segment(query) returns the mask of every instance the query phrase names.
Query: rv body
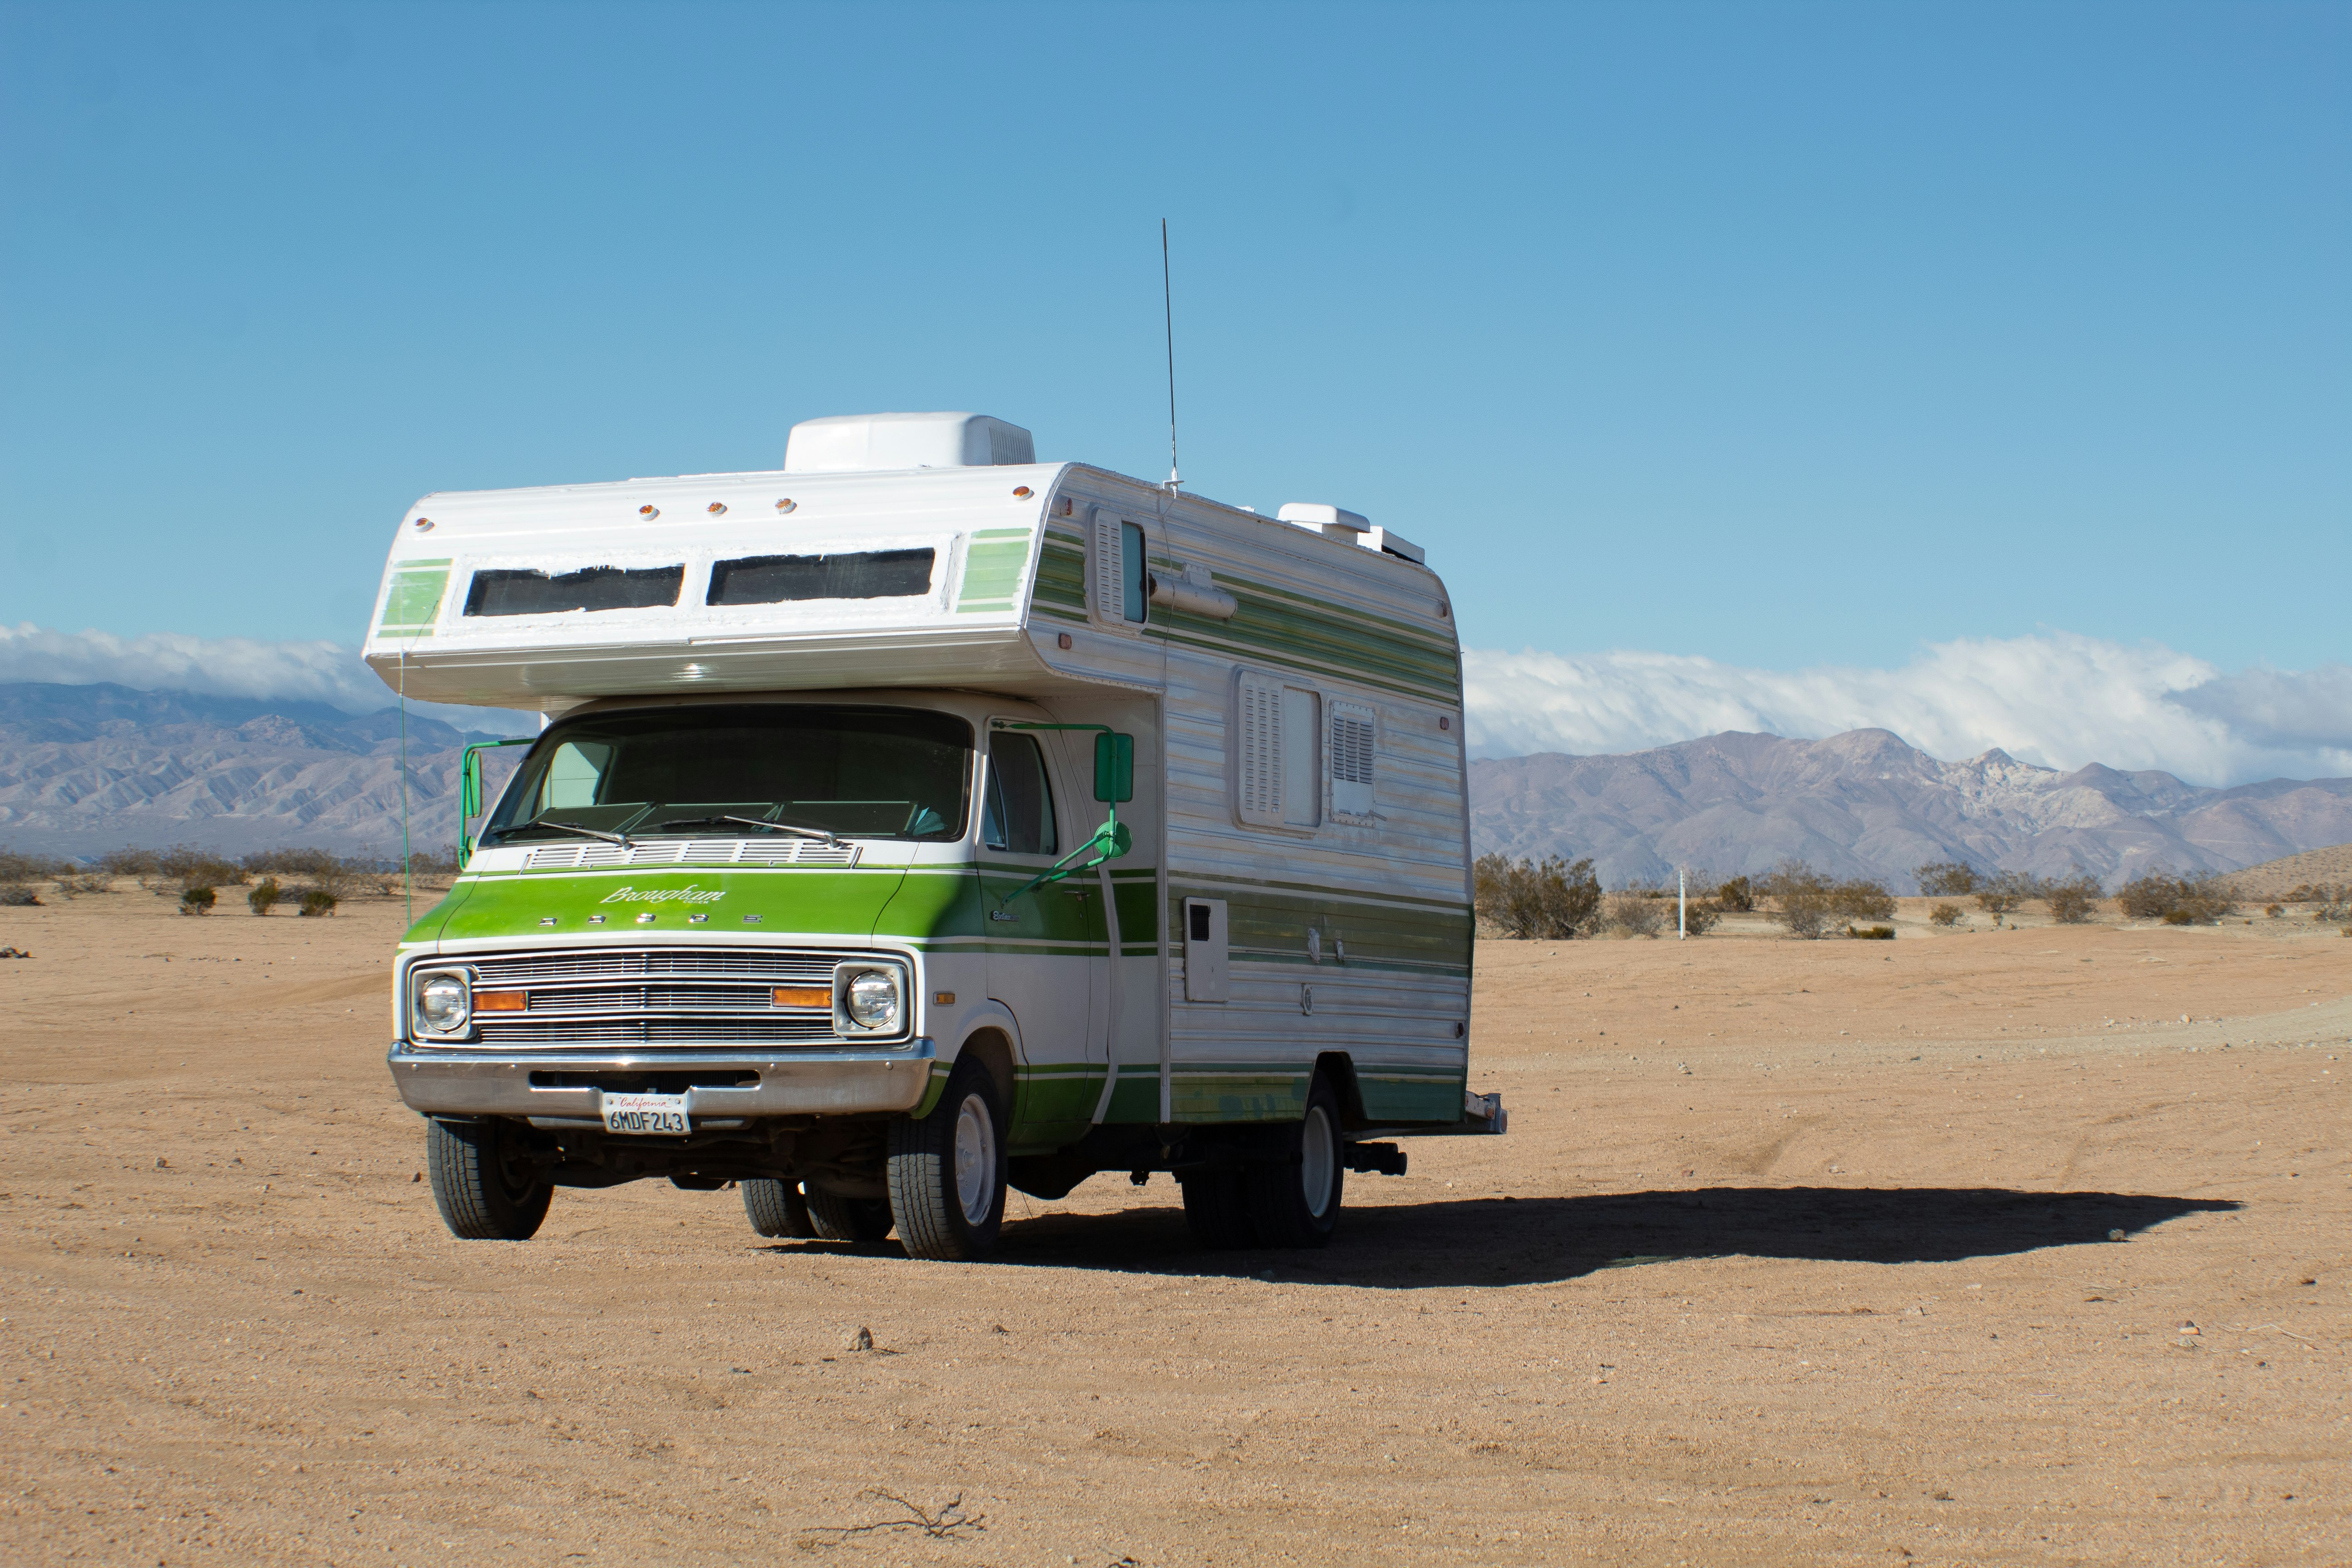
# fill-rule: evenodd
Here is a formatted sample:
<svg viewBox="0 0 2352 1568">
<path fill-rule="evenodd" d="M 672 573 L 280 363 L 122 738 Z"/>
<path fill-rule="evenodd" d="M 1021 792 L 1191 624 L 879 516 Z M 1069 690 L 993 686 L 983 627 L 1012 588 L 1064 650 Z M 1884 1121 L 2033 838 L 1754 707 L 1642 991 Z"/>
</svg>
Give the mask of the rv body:
<svg viewBox="0 0 2352 1568">
<path fill-rule="evenodd" d="M 443 900 L 404 936 L 395 971 L 391 1071 L 406 1103 L 431 1120 L 436 1196 L 459 1234 L 529 1234 L 552 1187 L 666 1176 L 688 1188 L 740 1183 L 762 1229 L 877 1239 L 895 1225 L 911 1252 L 975 1257 L 992 1242 L 1006 1184 L 1055 1198 L 1095 1171 L 1174 1171 L 1204 1241 L 1319 1244 L 1336 1219 L 1342 1170 L 1402 1170 L 1395 1135 L 1502 1131 L 1499 1101 L 1465 1091 L 1472 921 L 1460 665 L 1446 590 L 1409 545 L 1335 508 L 1286 508 L 1285 521 L 1079 464 L 1030 462 L 1026 432 L 977 416 L 920 415 L 798 426 L 784 470 L 426 497 L 402 520 L 378 598 L 366 658 L 406 699 L 537 710 L 548 718 Z M 801 784 L 761 788 L 759 753 Z"/>
</svg>

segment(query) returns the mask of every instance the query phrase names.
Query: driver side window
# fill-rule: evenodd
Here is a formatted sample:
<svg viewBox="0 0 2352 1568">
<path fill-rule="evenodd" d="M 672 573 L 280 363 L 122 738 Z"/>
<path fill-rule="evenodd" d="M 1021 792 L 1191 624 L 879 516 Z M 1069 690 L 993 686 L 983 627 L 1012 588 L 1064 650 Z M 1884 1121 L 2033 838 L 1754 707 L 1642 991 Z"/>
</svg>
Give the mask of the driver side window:
<svg viewBox="0 0 2352 1568">
<path fill-rule="evenodd" d="M 1058 848 L 1052 799 L 1042 752 L 1034 736 L 1000 731 L 991 736 L 989 767 L 982 816 L 982 843 L 986 847 L 1017 854 L 1053 855 Z"/>
</svg>

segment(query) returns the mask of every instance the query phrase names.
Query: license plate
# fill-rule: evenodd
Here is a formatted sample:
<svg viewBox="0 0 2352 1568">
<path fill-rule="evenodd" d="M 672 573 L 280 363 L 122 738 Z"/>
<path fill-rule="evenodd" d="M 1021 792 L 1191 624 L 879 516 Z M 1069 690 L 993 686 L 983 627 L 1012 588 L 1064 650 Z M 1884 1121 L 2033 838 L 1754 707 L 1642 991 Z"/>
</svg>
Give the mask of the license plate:
<svg viewBox="0 0 2352 1568">
<path fill-rule="evenodd" d="M 690 1132 L 687 1095 L 606 1093 L 601 1098 L 604 1128 L 610 1133 L 680 1135 Z"/>
</svg>

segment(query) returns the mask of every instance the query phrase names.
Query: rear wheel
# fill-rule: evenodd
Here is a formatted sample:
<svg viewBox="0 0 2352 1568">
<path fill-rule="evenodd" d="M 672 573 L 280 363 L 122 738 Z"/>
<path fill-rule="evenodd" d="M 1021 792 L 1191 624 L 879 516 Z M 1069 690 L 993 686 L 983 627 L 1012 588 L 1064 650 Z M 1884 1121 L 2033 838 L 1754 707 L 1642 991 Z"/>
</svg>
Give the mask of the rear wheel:
<svg viewBox="0 0 2352 1568">
<path fill-rule="evenodd" d="M 888 1167 L 889 1200 L 902 1244 L 910 1257 L 940 1260 L 971 1260 L 986 1256 L 999 1238 L 1006 1199 L 1005 1119 L 992 1075 L 982 1062 L 968 1057 L 958 1064 L 938 1105 L 925 1118 L 904 1118 L 890 1126 Z"/>
<path fill-rule="evenodd" d="M 823 1239 L 876 1244 L 889 1237 L 894 1219 L 887 1200 L 845 1197 L 810 1184 L 806 1190 L 805 1202 L 815 1236 Z"/>
<path fill-rule="evenodd" d="M 797 1182 L 774 1179 L 746 1179 L 739 1184 L 746 1214 L 756 1234 L 768 1237 L 807 1238 L 816 1235 L 808 1206 Z"/>
<path fill-rule="evenodd" d="M 431 1121 L 427 1131 L 427 1163 L 433 1193 L 445 1224 L 453 1235 L 465 1239 L 526 1240 L 537 1232 L 549 1208 L 552 1186 L 501 1122 L 451 1123 Z"/>
<path fill-rule="evenodd" d="M 1239 1250 L 1257 1246 L 1257 1237 L 1248 1209 L 1245 1173 L 1240 1169 L 1212 1168 L 1178 1172 L 1188 1226 L 1199 1245 L 1211 1250 Z"/>
<path fill-rule="evenodd" d="M 1304 1119 L 1286 1131 L 1284 1157 L 1251 1164 L 1246 1176 L 1247 1207 L 1260 1246 L 1319 1249 L 1328 1244 L 1336 1228 L 1341 1205 L 1344 1178 L 1340 1106 L 1328 1079 L 1318 1074 L 1311 1084 Z"/>
</svg>

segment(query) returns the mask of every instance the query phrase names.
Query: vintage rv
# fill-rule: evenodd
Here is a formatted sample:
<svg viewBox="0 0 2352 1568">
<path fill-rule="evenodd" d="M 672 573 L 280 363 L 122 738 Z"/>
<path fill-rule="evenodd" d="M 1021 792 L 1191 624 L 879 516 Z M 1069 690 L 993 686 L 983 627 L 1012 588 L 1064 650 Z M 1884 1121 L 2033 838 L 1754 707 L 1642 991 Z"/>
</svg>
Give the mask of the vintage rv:
<svg viewBox="0 0 2352 1568">
<path fill-rule="evenodd" d="M 1285 506 L 1278 520 L 1076 463 L 1037 464 L 1028 431 L 983 416 L 946 413 L 816 419 L 793 428 L 782 469 L 426 497 L 398 524 L 365 650 L 372 668 L 408 699 L 541 710 L 544 726 L 474 835 L 451 892 L 405 935 L 395 967 L 391 1073 L 426 1129 L 434 1194 L 457 1236 L 524 1239 L 541 1224 L 552 1190 L 662 1177 L 696 1191 L 736 1184 L 760 1232 L 901 1243 L 915 1257 L 976 1258 L 996 1242 L 1009 1184 L 1051 1199 L 1097 1172 L 1175 1173 L 1194 1233 L 1210 1247 L 1320 1247 L 1334 1231 L 1346 1171 L 1403 1171 L 1397 1135 L 1503 1131 L 1500 1099 L 1466 1092 L 1472 930 L 1460 663 L 1448 594 L 1413 545 L 1335 506 Z"/>
</svg>

